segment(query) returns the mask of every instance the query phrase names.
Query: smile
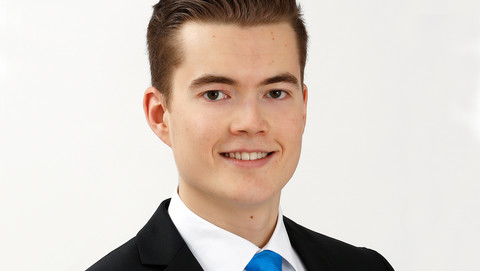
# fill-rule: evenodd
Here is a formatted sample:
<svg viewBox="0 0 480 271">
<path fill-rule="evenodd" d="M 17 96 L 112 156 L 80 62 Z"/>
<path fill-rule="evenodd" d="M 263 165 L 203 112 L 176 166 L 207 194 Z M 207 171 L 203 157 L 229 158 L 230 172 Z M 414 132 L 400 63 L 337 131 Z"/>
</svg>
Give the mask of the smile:
<svg viewBox="0 0 480 271">
<path fill-rule="evenodd" d="M 271 153 L 261 152 L 231 152 L 229 153 L 220 153 L 225 157 L 240 160 L 256 160 L 264 158 L 270 154 Z"/>
</svg>

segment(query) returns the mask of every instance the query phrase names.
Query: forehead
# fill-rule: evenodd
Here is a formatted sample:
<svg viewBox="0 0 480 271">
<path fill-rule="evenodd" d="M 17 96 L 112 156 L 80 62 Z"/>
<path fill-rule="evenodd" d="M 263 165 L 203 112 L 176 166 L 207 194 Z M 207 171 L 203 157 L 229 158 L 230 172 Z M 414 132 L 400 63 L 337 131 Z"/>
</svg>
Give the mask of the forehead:
<svg viewBox="0 0 480 271">
<path fill-rule="evenodd" d="M 295 34 L 291 26 L 287 23 L 268 24 L 264 25 L 244 27 L 231 24 L 222 24 L 187 22 L 180 30 L 178 37 L 178 44 L 181 52 L 182 60 L 177 70 L 183 73 L 187 73 L 193 77 L 208 73 L 219 73 L 240 79 L 259 80 L 280 73 L 289 72 L 300 78 L 300 66 Z"/>
</svg>

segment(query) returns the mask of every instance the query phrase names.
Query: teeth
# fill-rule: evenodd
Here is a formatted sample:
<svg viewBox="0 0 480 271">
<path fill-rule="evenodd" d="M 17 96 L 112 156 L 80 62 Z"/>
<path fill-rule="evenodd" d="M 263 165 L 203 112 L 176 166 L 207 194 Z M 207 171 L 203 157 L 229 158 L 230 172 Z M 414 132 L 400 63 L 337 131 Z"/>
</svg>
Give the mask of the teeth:
<svg viewBox="0 0 480 271">
<path fill-rule="evenodd" d="M 250 153 L 244 152 L 236 152 L 234 153 L 224 153 L 223 155 L 226 157 L 232 158 L 240 160 L 255 160 L 263 158 L 267 156 L 268 154 L 269 153 L 261 152 L 254 152 Z"/>
<path fill-rule="evenodd" d="M 241 154 L 241 159 L 244 160 L 250 160 L 250 156 L 249 153 L 243 152 Z"/>
</svg>

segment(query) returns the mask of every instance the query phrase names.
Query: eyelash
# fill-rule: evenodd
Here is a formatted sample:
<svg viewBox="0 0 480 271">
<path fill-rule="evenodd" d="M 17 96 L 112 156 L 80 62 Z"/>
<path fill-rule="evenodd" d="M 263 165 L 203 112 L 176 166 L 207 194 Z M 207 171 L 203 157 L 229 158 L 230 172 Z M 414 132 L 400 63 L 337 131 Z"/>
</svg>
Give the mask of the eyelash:
<svg viewBox="0 0 480 271">
<path fill-rule="evenodd" d="M 278 89 L 274 89 L 276 90 L 271 90 L 267 92 L 266 96 L 268 96 L 270 98 L 280 100 L 285 98 L 288 94 L 286 91 Z M 271 96 L 272 92 L 281 92 L 280 97 L 276 98 L 275 98 Z"/>
<path fill-rule="evenodd" d="M 203 95 L 201 96 L 210 101 L 218 101 L 229 98 L 229 96 L 223 92 L 218 90 L 211 90 L 203 93 Z M 288 94 L 288 92 L 283 90 L 277 89 L 273 90 L 271 90 L 266 93 L 266 95 L 267 97 L 272 99 L 279 100 L 284 99 Z M 274 92 L 281 92 L 279 97 L 276 98 L 272 97 L 272 93 Z M 218 97 L 214 99 L 210 99 L 212 98 L 207 96 L 210 94 L 213 94 L 214 93 L 218 95 Z"/>
<path fill-rule="evenodd" d="M 225 99 L 229 97 L 229 96 L 224 93 L 221 91 L 216 90 L 212 90 L 210 91 L 206 91 L 202 96 L 206 99 L 210 101 L 217 101 Z M 208 96 L 208 94 L 213 94 L 211 93 L 217 93 L 220 97 L 220 95 L 224 95 L 219 99 L 210 99 Z"/>
</svg>

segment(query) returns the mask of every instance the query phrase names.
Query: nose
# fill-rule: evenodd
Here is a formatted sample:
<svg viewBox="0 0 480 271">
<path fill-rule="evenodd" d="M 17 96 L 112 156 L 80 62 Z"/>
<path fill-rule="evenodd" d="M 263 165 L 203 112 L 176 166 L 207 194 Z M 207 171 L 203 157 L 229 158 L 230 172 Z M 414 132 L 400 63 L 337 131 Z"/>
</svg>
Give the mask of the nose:
<svg viewBox="0 0 480 271">
<path fill-rule="evenodd" d="M 236 135 L 249 134 L 247 135 L 265 134 L 268 132 L 269 128 L 268 122 L 266 116 L 266 112 L 263 112 L 261 107 L 258 103 L 258 101 L 245 101 L 233 110 L 237 111 L 233 114 L 234 116 L 230 126 L 230 132 Z"/>
</svg>

